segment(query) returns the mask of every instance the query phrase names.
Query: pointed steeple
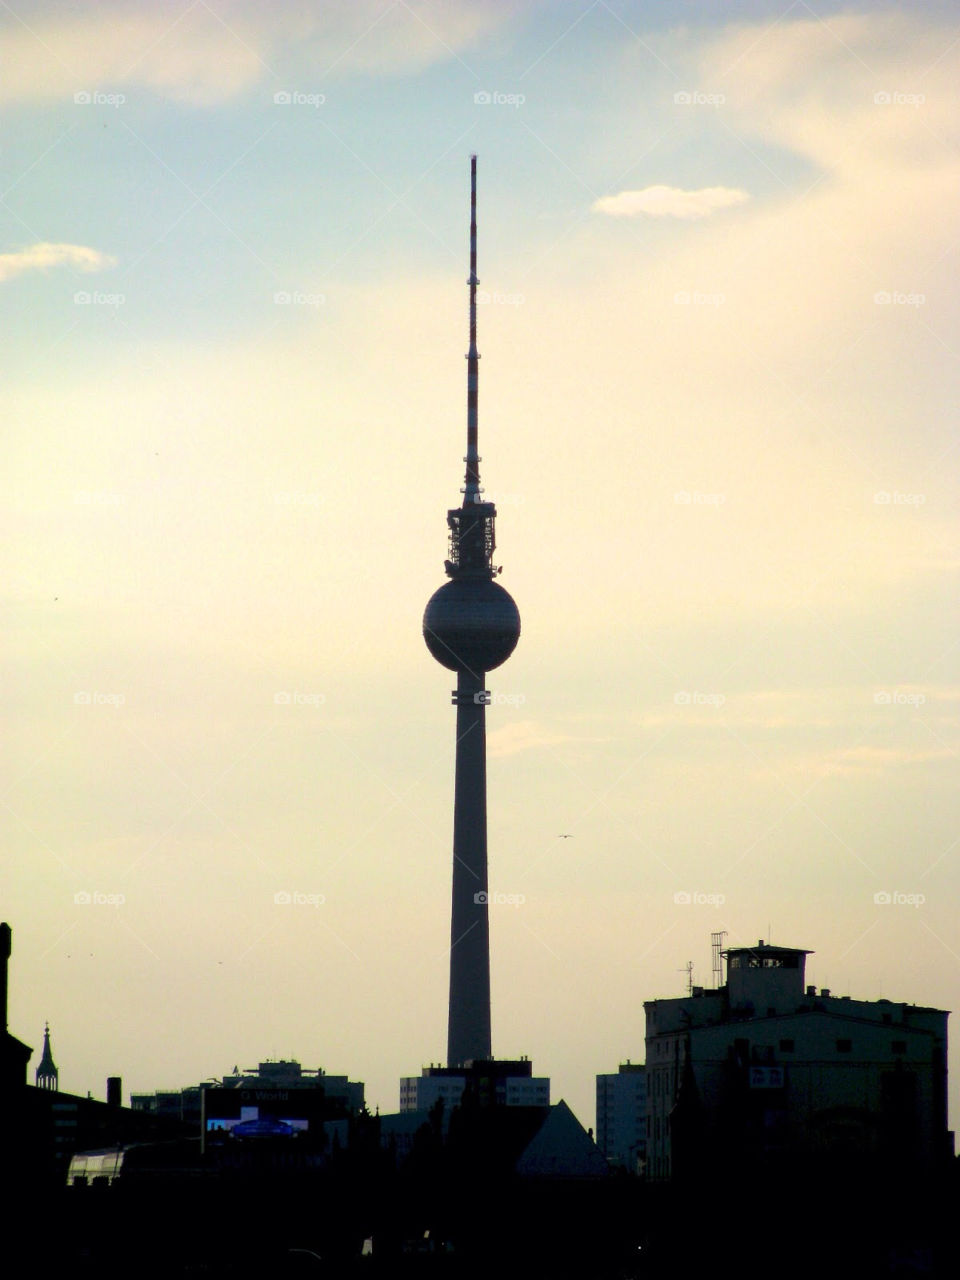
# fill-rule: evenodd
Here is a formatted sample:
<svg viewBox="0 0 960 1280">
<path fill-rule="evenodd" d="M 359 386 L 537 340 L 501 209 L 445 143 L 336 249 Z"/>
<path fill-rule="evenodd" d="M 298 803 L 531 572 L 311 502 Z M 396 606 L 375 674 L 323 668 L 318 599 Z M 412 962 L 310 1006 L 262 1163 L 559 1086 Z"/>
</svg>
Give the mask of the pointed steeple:
<svg viewBox="0 0 960 1280">
<path fill-rule="evenodd" d="M 45 1023 L 43 1052 L 41 1060 L 36 1069 L 36 1087 L 58 1092 L 58 1070 L 53 1059 L 50 1041 L 49 1024 Z"/>
</svg>

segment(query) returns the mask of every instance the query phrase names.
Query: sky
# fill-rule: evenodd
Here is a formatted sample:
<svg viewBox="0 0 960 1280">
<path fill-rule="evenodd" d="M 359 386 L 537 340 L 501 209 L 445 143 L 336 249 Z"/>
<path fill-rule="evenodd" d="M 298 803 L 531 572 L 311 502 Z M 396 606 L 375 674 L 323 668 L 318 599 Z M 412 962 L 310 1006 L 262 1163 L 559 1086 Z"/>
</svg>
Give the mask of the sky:
<svg viewBox="0 0 960 1280">
<path fill-rule="evenodd" d="M 443 579 L 447 508 L 459 503 L 465 427 L 469 154 L 478 153 L 480 437 L 485 492 L 498 506 L 498 561 L 523 618 L 518 650 L 490 679 L 488 795 L 494 1053 L 529 1057 L 586 1124 L 594 1123 L 594 1075 L 644 1057 L 644 1001 L 712 982 L 710 935 L 810 948 L 807 979 L 841 994 L 954 1009 L 960 984 L 958 815 L 957 242 L 960 22 L 952 4 L 413 0 L 261 5 L 249 0 L 2 6 L 4 146 L 0 152 L 0 410 L 6 422 L 1 916 L 14 927 L 9 1027 L 38 1052 L 49 1019 L 62 1089 L 103 1097 L 108 1074 L 133 1091 L 176 1088 L 280 1056 L 365 1081 L 370 1106 L 396 1110 L 399 1080 L 445 1054 L 454 749 L 451 677 L 425 651 L 421 611 Z M 960 1101 L 956 1037 L 951 1053 L 951 1124 Z"/>
</svg>

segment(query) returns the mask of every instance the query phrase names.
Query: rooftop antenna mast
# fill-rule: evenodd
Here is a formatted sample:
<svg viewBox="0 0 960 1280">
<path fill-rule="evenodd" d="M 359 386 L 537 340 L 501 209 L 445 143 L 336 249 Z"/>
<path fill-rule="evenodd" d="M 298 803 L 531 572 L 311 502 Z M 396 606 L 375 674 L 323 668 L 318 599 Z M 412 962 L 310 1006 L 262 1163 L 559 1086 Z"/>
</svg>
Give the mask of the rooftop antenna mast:
<svg viewBox="0 0 960 1280">
<path fill-rule="evenodd" d="M 722 957 L 723 943 L 728 931 L 722 930 L 711 933 L 713 987 L 718 990 L 723 984 L 723 962 Z"/>
<path fill-rule="evenodd" d="M 688 996 L 692 995 L 693 989 L 693 961 L 689 960 L 687 963 L 679 972 L 684 972 L 687 976 L 687 994 Z"/>
</svg>

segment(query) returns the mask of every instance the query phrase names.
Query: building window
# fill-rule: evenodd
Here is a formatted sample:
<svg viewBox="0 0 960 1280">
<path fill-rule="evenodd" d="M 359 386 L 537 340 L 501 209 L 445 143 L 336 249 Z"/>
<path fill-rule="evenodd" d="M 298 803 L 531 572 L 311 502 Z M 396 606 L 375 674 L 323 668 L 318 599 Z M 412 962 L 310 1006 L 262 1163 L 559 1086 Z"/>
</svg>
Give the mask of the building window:
<svg viewBox="0 0 960 1280">
<path fill-rule="evenodd" d="M 838 1039 L 836 1042 L 836 1048 L 838 1052 L 850 1052 L 852 1049 L 852 1041 L 848 1039 Z"/>
<path fill-rule="evenodd" d="M 781 1039 L 779 1043 L 779 1050 L 783 1053 L 793 1053 L 795 1049 L 794 1039 Z"/>
<path fill-rule="evenodd" d="M 891 1047 L 891 1052 L 896 1055 L 902 1055 L 907 1053 L 907 1046 L 905 1041 L 893 1041 Z"/>
</svg>

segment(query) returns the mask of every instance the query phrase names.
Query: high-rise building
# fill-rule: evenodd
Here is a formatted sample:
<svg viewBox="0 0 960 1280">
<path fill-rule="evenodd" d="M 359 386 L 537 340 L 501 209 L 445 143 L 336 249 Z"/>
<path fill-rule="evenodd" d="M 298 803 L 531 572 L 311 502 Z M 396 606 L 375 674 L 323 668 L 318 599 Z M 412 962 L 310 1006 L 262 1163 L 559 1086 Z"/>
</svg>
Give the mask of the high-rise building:
<svg viewBox="0 0 960 1280">
<path fill-rule="evenodd" d="M 496 506 L 483 500 L 479 471 L 478 416 L 476 157 L 471 157 L 471 194 L 467 408 L 467 441 L 462 504 L 448 513 L 449 557 L 444 565 L 450 581 L 433 593 L 423 616 L 423 635 L 430 653 L 442 665 L 457 674 L 457 687 L 451 696 L 456 709 L 456 758 L 447 1064 L 452 1068 L 474 1061 L 491 1059 L 486 799 L 485 709 L 491 697 L 484 687 L 486 673 L 500 666 L 513 652 L 520 634 L 520 617 L 514 600 L 494 579 L 500 571 L 494 564 Z"/>
<path fill-rule="evenodd" d="M 760 941 L 756 946 L 727 948 L 727 983 L 711 990 L 695 986 L 687 997 L 646 1001 L 647 1133 L 647 1177 L 660 1181 L 701 1172 L 710 1159 L 722 1159 L 728 1176 L 813 1165 L 838 1167 L 839 1162 L 917 1175 L 941 1168 L 952 1153 L 953 1139 L 947 1128 L 947 1012 L 890 1000 L 862 1001 L 804 984 L 806 951 Z"/>
<path fill-rule="evenodd" d="M 628 1062 L 619 1065 L 618 1073 L 600 1074 L 596 1076 L 596 1143 L 608 1162 L 634 1173 L 643 1172 L 646 1150 L 646 1065 Z"/>
<path fill-rule="evenodd" d="M 537 1107 L 546 1108 L 550 1106 L 550 1078 L 532 1076 L 532 1064 L 527 1059 L 513 1060 L 474 1060 L 466 1067 L 429 1066 L 423 1068 L 420 1076 L 402 1078 L 400 1085 L 400 1112 L 428 1111 L 442 1098 L 447 1116 L 452 1107 L 459 1105 L 466 1088 L 471 1085 L 480 1104 L 514 1107 Z"/>
</svg>

